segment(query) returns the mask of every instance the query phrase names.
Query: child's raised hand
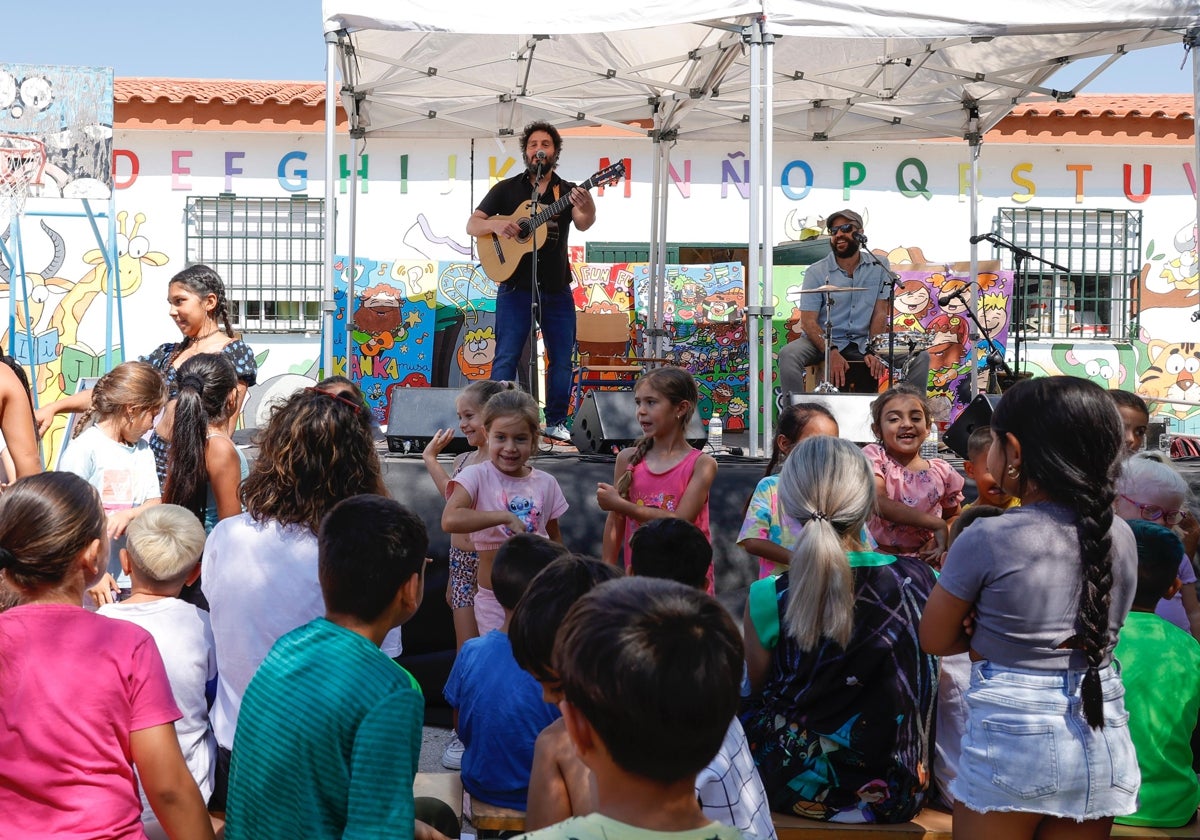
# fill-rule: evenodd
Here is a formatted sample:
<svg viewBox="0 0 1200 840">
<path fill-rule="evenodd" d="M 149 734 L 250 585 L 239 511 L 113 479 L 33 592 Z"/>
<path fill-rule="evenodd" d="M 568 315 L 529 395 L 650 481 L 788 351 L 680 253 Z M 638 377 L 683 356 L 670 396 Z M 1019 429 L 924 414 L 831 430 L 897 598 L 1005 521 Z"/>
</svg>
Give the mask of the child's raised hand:
<svg viewBox="0 0 1200 840">
<path fill-rule="evenodd" d="M 103 576 L 99 583 L 87 590 L 87 593 L 97 607 L 117 602 L 117 596 L 120 590 L 115 580 L 110 573 L 106 572 Z"/>
<path fill-rule="evenodd" d="M 433 436 L 422 452 L 422 457 L 435 459 L 441 453 L 454 437 L 454 431 L 451 427 L 446 429 L 438 430 Z"/>
<path fill-rule="evenodd" d="M 597 503 L 602 510 L 609 512 L 616 510 L 618 504 L 621 497 L 614 486 L 600 481 L 597 486 Z"/>
</svg>

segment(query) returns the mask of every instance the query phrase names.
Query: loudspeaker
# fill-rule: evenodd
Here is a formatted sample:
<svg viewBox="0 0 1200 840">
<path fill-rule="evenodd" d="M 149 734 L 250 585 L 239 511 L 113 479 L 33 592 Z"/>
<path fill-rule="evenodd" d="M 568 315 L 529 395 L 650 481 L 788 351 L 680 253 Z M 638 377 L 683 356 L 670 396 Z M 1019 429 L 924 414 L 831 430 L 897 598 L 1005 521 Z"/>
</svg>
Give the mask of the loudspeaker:
<svg viewBox="0 0 1200 840">
<path fill-rule="evenodd" d="M 840 437 L 861 444 L 874 443 L 876 439 L 871 429 L 871 404 L 878 395 L 874 394 L 830 393 L 797 393 L 791 395 L 791 404 L 810 403 L 819 403 L 830 410 L 838 424 Z"/>
<path fill-rule="evenodd" d="M 632 391 L 612 391 L 590 390 L 585 395 L 582 403 L 575 416 L 572 432 L 572 442 L 581 453 L 600 454 L 617 454 L 622 448 L 630 446 L 643 434 L 637 418 Z M 707 438 L 706 428 L 698 415 L 694 413 L 685 433 L 688 444 L 698 449 L 703 447 Z"/>
<path fill-rule="evenodd" d="M 460 391 L 452 388 L 422 387 L 418 388 L 397 388 L 391 391 L 386 436 L 389 451 L 397 453 L 420 453 L 437 431 L 447 428 L 457 429 L 459 422 L 454 402 Z M 455 454 L 467 451 L 470 447 L 465 438 L 458 433 L 442 451 Z"/>
<path fill-rule="evenodd" d="M 989 425 L 991 416 L 1003 395 L 978 394 L 947 429 L 944 436 L 944 442 L 953 451 L 965 460 L 969 457 L 967 444 L 971 434 L 977 427 Z"/>
</svg>

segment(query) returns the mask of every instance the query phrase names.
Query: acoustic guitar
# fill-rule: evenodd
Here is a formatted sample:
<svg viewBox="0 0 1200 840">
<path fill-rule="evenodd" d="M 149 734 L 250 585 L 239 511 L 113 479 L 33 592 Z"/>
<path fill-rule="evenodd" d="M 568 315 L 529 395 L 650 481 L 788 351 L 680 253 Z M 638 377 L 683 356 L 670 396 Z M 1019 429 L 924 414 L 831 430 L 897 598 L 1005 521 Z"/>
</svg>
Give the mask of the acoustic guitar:
<svg viewBox="0 0 1200 840">
<path fill-rule="evenodd" d="M 510 215 L 498 215 L 490 218 L 516 221 L 520 228 L 519 236 L 511 238 L 504 238 L 491 233 L 476 238 L 479 259 L 488 277 L 498 283 L 509 279 L 523 256 L 532 251 L 535 238 L 539 249 L 547 243 L 548 237 L 543 229 L 548 221 L 566 209 L 570 202 L 569 193 L 534 212 L 534 202 L 527 202 L 516 212 Z M 625 167 L 621 161 L 598 171 L 578 186 L 588 191 L 596 186 L 606 186 L 616 182 L 625 175 Z"/>
</svg>

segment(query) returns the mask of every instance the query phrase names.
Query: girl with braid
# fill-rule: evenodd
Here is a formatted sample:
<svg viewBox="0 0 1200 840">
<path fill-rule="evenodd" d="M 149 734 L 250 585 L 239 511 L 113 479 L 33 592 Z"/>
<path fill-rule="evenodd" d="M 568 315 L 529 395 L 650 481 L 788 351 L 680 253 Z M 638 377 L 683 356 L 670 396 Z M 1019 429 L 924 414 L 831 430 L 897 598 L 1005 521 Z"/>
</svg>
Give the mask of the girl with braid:
<svg viewBox="0 0 1200 840">
<path fill-rule="evenodd" d="M 183 335 L 182 341 L 165 343 L 142 359 L 157 368 L 166 380 L 170 401 L 158 421 L 150 440 L 160 481 L 166 481 L 167 451 L 170 442 L 175 399 L 178 393 L 179 369 L 187 360 L 201 353 L 219 353 L 233 362 L 237 376 L 238 406 L 243 403 L 247 389 L 256 383 L 257 367 L 253 351 L 235 334 L 231 322 L 224 284 L 215 270 L 205 264 L 192 264 L 173 276 L 168 288 L 169 313 Z M 36 413 L 39 433 L 44 433 L 57 413 L 83 411 L 90 407 L 91 391 L 84 391 L 44 405 Z"/>
<path fill-rule="evenodd" d="M 1022 498 L 1022 506 L 974 523 L 954 542 L 919 626 L 922 646 L 930 654 L 945 655 L 969 651 L 972 667 L 958 779 L 953 780 L 955 837 L 1108 837 L 1113 817 L 1134 812 L 1141 778 L 1128 726 L 1120 676 L 1111 659 L 1117 635 L 1131 607 L 1137 580 L 1137 550 L 1129 525 L 1114 516 L 1115 479 L 1123 449 L 1122 421 L 1106 392 L 1087 380 L 1061 376 L 1023 380 L 1005 393 L 992 418 L 988 466 L 1006 493 Z"/>
<path fill-rule="evenodd" d="M 621 451 L 617 458 L 613 485 L 598 483 L 597 501 L 601 509 L 608 512 L 603 539 L 603 560 L 618 565 L 620 551 L 624 551 L 624 565 L 628 567 L 630 537 L 641 524 L 656 518 L 675 517 L 693 522 L 711 542 L 709 526 L 709 492 L 716 474 L 717 464 L 713 458 L 691 447 L 685 438 L 685 430 L 698 402 L 698 390 L 694 379 L 685 369 L 674 367 L 661 367 L 648 372 L 639 379 L 634 392 L 637 419 L 644 433 L 634 446 Z M 712 570 L 710 566 L 708 590 L 712 591 Z"/>
</svg>

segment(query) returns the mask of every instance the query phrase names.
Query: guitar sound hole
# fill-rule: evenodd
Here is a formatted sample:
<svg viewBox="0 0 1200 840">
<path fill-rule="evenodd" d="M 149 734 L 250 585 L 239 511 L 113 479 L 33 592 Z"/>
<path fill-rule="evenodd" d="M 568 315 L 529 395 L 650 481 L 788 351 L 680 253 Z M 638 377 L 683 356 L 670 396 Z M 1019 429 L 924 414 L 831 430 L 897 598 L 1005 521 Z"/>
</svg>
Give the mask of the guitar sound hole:
<svg viewBox="0 0 1200 840">
<path fill-rule="evenodd" d="M 524 241 L 529 238 L 531 231 L 531 225 L 529 219 L 523 219 L 518 222 L 520 229 L 518 237 L 518 241 Z"/>
</svg>

